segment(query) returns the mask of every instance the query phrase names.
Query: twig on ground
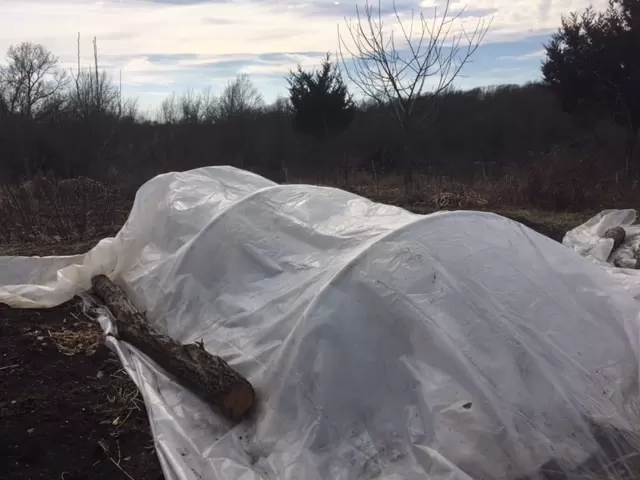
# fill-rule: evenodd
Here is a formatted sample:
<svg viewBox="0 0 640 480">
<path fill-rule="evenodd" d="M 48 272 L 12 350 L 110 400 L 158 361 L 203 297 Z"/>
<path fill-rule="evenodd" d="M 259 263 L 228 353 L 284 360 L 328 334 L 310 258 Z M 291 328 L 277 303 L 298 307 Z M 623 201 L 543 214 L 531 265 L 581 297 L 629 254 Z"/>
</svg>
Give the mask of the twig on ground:
<svg viewBox="0 0 640 480">
<path fill-rule="evenodd" d="M 18 367 L 21 365 L 17 364 L 12 364 L 14 365 L 9 365 L 1 367 L 0 366 L 0 371 L 1 371 Z"/>
<path fill-rule="evenodd" d="M 120 464 L 120 453 L 118 447 L 118 459 L 117 461 L 111 456 L 109 447 L 102 441 L 97 442 L 103 450 L 108 460 L 124 475 L 130 480 L 135 480 L 129 473 L 124 470 Z"/>
</svg>

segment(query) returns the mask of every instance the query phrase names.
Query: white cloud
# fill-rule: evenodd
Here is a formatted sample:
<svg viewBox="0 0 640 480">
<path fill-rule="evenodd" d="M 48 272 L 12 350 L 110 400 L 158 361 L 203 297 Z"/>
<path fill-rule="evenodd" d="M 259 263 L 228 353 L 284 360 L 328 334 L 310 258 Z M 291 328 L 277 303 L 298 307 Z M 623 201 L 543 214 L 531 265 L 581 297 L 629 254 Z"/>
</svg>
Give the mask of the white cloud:
<svg viewBox="0 0 640 480">
<path fill-rule="evenodd" d="M 205 82 L 217 77 L 210 64 L 231 60 L 238 61 L 238 71 L 259 75 L 284 74 L 301 62 L 305 67 L 318 65 L 320 58 L 313 55 L 286 58 L 272 61 L 257 61 L 257 55 L 292 52 L 335 52 L 338 46 L 337 27 L 345 29 L 344 16 L 355 17 L 355 2 L 351 0 L 334 1 L 306 0 L 262 0 L 255 2 L 244 0 L 230 0 L 223 3 L 209 2 L 192 4 L 162 3 L 149 0 L 0 0 L 0 53 L 11 45 L 26 40 L 42 43 L 58 55 L 66 67 L 76 67 L 76 34 L 81 33 L 82 63 L 87 66 L 91 61 L 93 36 L 97 37 L 101 65 L 115 76 L 122 69 L 124 81 L 130 85 L 155 84 L 159 86 Z M 536 34 L 553 32 L 558 27 L 561 15 L 570 11 L 583 9 L 593 2 L 595 8 L 604 7 L 606 0 L 475 0 L 466 7 L 476 12 L 494 12 L 492 25 L 484 43 L 514 41 Z M 152 61 L 149 55 L 185 55 L 194 55 L 165 62 Z M 420 0 L 398 0 L 398 5 L 420 9 Z M 464 17 L 459 23 L 468 29 L 479 19 L 473 17 Z M 437 4 L 442 5 L 443 0 L 425 0 L 421 3 L 426 8 Z M 465 2 L 454 0 L 451 4 L 452 11 L 460 11 Z M 383 7 L 391 8 L 391 0 L 383 0 Z M 197 71 L 199 66 L 207 66 L 207 72 Z M 538 55 L 539 51 L 524 55 Z M 229 71 L 220 76 L 229 76 Z"/>
<path fill-rule="evenodd" d="M 136 86 L 146 85 L 165 86 L 169 86 L 175 83 L 175 81 L 172 77 L 164 75 L 158 75 L 144 74 L 134 73 L 126 76 L 124 80 L 125 80 L 127 85 Z"/>
<path fill-rule="evenodd" d="M 324 55 L 311 55 L 287 54 L 285 62 L 280 60 L 270 61 L 261 60 L 249 64 L 241 69 L 243 73 L 252 74 L 279 74 L 284 75 L 293 70 L 294 72 L 299 64 L 304 69 L 309 69 L 318 67 L 321 62 L 324 58 Z"/>
<path fill-rule="evenodd" d="M 344 24 L 342 14 L 351 11 L 355 16 L 355 4 L 344 2 L 336 6 L 335 15 L 328 15 L 326 8 L 322 7 L 322 15 L 313 15 L 313 4 L 290 1 L 286 5 L 275 0 L 252 3 L 247 1 L 182 5 L 131 0 L 105 0 L 101 2 L 76 0 L 3 0 L 0 4 L 0 49 L 5 49 L 12 43 L 25 39 L 45 43 L 62 57 L 75 56 L 75 37 L 79 31 L 88 38 L 97 35 L 102 52 L 117 55 L 130 55 L 156 53 L 167 54 L 189 53 L 202 55 L 270 53 L 292 51 L 318 51 L 335 50 L 337 46 L 337 24 Z M 526 36 L 530 33 L 554 29 L 558 26 L 561 14 L 571 10 L 584 8 L 591 3 L 587 0 L 571 0 L 550 2 L 546 0 L 475 0 L 468 8 L 475 10 L 497 10 L 486 42 Z M 461 1 L 450 4 L 453 11 L 465 6 Z M 475 19 L 462 19 L 469 26 Z M 603 4 L 605 0 L 597 0 L 594 5 Z M 419 0 L 414 5 L 419 9 Z"/>
<path fill-rule="evenodd" d="M 506 55 L 497 57 L 498 60 L 506 60 L 525 61 L 529 60 L 542 59 L 546 54 L 545 49 L 539 49 L 537 50 L 520 55 Z"/>
</svg>

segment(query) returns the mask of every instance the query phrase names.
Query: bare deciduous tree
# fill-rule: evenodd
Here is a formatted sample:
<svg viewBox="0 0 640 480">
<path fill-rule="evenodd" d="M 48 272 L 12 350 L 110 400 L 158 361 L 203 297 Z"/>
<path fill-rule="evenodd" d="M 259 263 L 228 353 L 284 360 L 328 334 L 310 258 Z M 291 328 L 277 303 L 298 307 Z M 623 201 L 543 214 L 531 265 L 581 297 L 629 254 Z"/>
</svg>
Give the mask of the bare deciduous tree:
<svg viewBox="0 0 640 480">
<path fill-rule="evenodd" d="M 228 83 L 224 90 L 219 102 L 218 111 L 218 116 L 220 120 L 227 120 L 237 117 L 243 117 L 251 113 L 256 113 L 264 107 L 264 102 L 262 96 L 252 82 L 247 74 L 239 74 L 233 82 Z"/>
<path fill-rule="evenodd" d="M 122 101 L 122 88 L 114 83 L 105 70 L 100 70 L 97 43 L 97 39 L 93 37 L 93 64 L 88 68 L 82 68 L 80 50 L 80 34 L 78 34 L 77 45 L 77 73 L 71 73 L 74 83 L 74 88 L 69 93 L 69 106 L 74 115 L 82 120 L 86 120 L 95 115 L 105 115 L 120 118 L 129 117 L 137 113 L 137 106 L 130 100 Z"/>
<path fill-rule="evenodd" d="M 267 112 L 273 112 L 281 114 L 285 114 L 290 112 L 292 107 L 291 102 L 289 98 L 284 96 L 278 95 L 274 102 L 267 107 Z"/>
<path fill-rule="evenodd" d="M 177 97 L 175 93 L 161 102 L 157 117 L 159 122 L 170 124 L 185 124 L 212 123 L 216 120 L 218 106 L 216 97 L 212 95 L 210 89 L 208 88 L 199 94 L 194 93 L 191 89 L 184 92 L 181 96 Z"/>
<path fill-rule="evenodd" d="M 220 98 L 217 110 L 217 120 L 224 132 L 226 146 L 233 154 L 233 163 L 241 168 L 246 168 L 248 159 L 251 155 L 251 138 L 256 130 L 258 117 L 265 109 L 263 98 L 247 74 L 239 74 L 234 81 L 228 83 Z"/>
<path fill-rule="evenodd" d="M 470 32 L 465 29 L 462 19 L 464 9 L 456 13 L 451 12 L 450 0 L 446 0 L 442 13 L 435 6 L 433 18 L 429 20 L 421 13 L 417 22 L 413 9 L 408 22 L 404 20 L 393 2 L 393 15 L 384 14 L 379 0 L 377 10 L 366 0 L 363 17 L 356 8 L 357 17 L 355 22 L 347 20 L 347 27 L 353 45 L 348 46 L 338 30 L 341 62 L 347 76 L 366 97 L 382 105 L 390 105 L 400 126 L 406 135 L 405 153 L 403 163 L 406 188 L 410 188 L 412 181 L 413 164 L 408 141 L 412 132 L 429 118 L 433 120 L 437 111 L 436 100 L 452 86 L 453 82 L 480 44 L 488 29 L 489 23 L 481 18 Z M 401 34 L 399 43 L 392 28 L 390 32 L 385 31 L 384 17 L 395 17 Z M 345 59 L 345 52 L 352 58 Z M 346 63 L 349 59 L 352 63 L 351 67 Z"/>
<path fill-rule="evenodd" d="M 32 118 L 37 115 L 42 106 L 64 89 L 67 81 L 67 77 L 64 71 L 58 68 L 58 58 L 41 45 L 28 42 L 24 42 L 16 46 L 11 46 L 7 53 L 7 65 L 0 70 L 0 82 L 3 86 L 5 101 L 11 112 L 23 114 L 28 118 Z"/>
<path fill-rule="evenodd" d="M 195 94 L 191 90 L 187 90 L 181 97 L 179 101 L 180 103 L 181 121 L 184 123 L 211 123 L 215 120 L 217 105 L 217 99 L 211 93 L 210 88 L 207 88 L 199 94 Z"/>
<path fill-rule="evenodd" d="M 157 121 L 161 123 L 169 124 L 174 125 L 179 123 L 180 115 L 178 109 L 178 100 L 175 93 L 172 93 L 170 96 L 163 99 L 159 106 L 157 114 Z"/>
<path fill-rule="evenodd" d="M 9 105 L 7 100 L 6 89 L 5 85 L 1 82 L 0 83 L 0 116 L 6 115 L 11 112 L 10 111 Z M 0 66 L 0 74 L 1 75 L 2 71 Z M 0 76 L 0 81 L 1 80 L 1 76 Z"/>
<path fill-rule="evenodd" d="M 120 101 L 120 92 L 109 80 L 105 71 L 99 72 L 98 66 L 97 45 L 95 37 L 94 40 L 94 66 L 83 70 L 80 61 L 80 37 L 78 34 L 77 69 L 77 74 L 72 74 L 75 86 L 75 94 L 70 94 L 71 107 L 73 112 L 80 118 L 85 120 L 93 115 L 107 112 L 111 113 L 117 111 Z"/>
</svg>

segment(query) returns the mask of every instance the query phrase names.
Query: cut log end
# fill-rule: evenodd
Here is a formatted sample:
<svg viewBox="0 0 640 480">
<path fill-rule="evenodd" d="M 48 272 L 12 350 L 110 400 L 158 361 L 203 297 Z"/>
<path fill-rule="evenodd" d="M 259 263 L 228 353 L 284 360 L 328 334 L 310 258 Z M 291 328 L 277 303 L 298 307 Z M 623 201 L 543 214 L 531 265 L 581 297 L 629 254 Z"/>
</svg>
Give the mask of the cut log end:
<svg viewBox="0 0 640 480">
<path fill-rule="evenodd" d="M 225 416 L 234 422 L 238 422 L 250 416 L 253 412 L 256 402 L 256 397 L 255 392 L 251 385 L 245 382 L 234 385 L 229 392 L 224 396 L 218 406 Z"/>
<path fill-rule="evenodd" d="M 619 227 L 614 227 L 607 230 L 602 236 L 604 238 L 608 238 L 613 239 L 614 244 L 613 247 L 614 250 L 621 246 L 625 240 L 626 234 L 624 228 L 617 226 Z"/>
</svg>

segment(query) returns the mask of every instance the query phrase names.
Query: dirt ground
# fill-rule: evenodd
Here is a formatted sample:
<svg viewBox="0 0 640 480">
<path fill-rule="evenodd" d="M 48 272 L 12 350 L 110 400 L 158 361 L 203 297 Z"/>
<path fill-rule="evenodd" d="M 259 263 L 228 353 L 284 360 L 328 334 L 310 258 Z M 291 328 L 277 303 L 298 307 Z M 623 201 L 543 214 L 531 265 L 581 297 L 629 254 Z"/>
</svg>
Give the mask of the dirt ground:
<svg viewBox="0 0 640 480">
<path fill-rule="evenodd" d="M 58 308 L 36 311 L 14 310 L 2 305 L 0 311 L 0 431 L 0 474 L 3 479 L 136 479 L 159 480 L 163 478 L 150 435 L 146 412 L 135 386 L 121 369 L 117 358 L 103 345 L 100 327 L 84 319 L 79 301 L 73 301 Z"/>
<path fill-rule="evenodd" d="M 60 307 L 44 310 L 16 310 L 0 304 L 0 476 L 3 480 L 22 479 L 80 480 L 85 479 L 162 480 L 163 476 L 151 435 L 146 410 L 136 387 L 123 370 L 115 354 L 104 345 L 101 328 L 83 315 L 80 299 L 75 299 Z M 0 255 L 65 255 L 85 252 L 97 242 L 91 240 L 72 244 L 51 243 L 0 245 Z"/>
<path fill-rule="evenodd" d="M 163 477 L 150 433 L 146 411 L 135 386 L 121 368 L 116 356 L 104 346 L 100 327 L 83 316 L 80 303 L 74 300 L 60 307 L 48 310 L 14 310 L 0 304 L 0 479 L 36 479 L 43 478 L 60 480 L 89 479 L 159 480 Z M 81 253 L 87 251 L 96 242 L 86 241 L 80 244 L 30 244 L 0 245 L 0 255 L 41 255 Z M 564 232 L 585 218 L 548 217 L 544 219 L 526 212 L 510 212 L 509 216 L 557 240 L 561 240 Z"/>
</svg>

